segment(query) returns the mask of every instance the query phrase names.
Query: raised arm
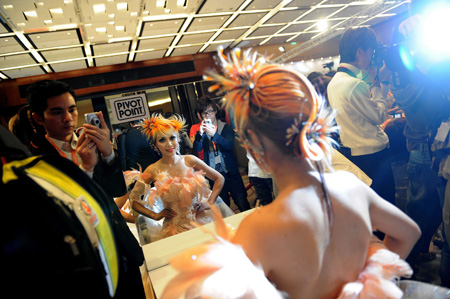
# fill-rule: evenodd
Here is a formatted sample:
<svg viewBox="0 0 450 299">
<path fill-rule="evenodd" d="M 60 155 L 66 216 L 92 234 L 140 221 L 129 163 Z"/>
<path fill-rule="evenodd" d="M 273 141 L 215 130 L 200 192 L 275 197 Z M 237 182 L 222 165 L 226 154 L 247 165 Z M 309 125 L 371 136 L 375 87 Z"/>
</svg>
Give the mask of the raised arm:
<svg viewBox="0 0 450 299">
<path fill-rule="evenodd" d="M 402 259 L 406 258 L 421 235 L 420 229 L 416 223 L 399 209 L 376 194 L 376 193 L 368 187 L 366 189 L 368 193 L 370 204 L 370 215 L 373 228 L 381 231 L 386 234 L 385 238 L 383 242 L 388 249 L 399 254 Z"/>
</svg>

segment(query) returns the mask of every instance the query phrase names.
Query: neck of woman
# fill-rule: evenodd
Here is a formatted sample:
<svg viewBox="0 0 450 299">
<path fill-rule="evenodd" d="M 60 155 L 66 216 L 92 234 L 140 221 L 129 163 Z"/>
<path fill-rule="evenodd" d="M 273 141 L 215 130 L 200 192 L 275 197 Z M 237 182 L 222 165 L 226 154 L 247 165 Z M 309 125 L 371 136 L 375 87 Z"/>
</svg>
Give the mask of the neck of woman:
<svg viewBox="0 0 450 299">
<path fill-rule="evenodd" d="M 268 162 L 268 165 L 271 170 L 274 179 L 277 185 L 280 192 L 286 189 L 296 189 L 305 187 L 311 185 L 312 182 L 317 181 L 318 177 L 318 173 L 310 160 L 308 159 L 299 158 L 293 155 L 292 156 L 280 155 L 277 159 L 272 162 Z"/>
</svg>

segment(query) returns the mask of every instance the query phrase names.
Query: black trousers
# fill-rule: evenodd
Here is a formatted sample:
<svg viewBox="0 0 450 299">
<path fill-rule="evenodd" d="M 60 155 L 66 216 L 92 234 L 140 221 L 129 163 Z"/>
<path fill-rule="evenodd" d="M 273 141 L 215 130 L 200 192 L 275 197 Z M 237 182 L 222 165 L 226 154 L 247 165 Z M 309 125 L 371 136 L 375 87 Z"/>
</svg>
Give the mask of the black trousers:
<svg viewBox="0 0 450 299">
<path fill-rule="evenodd" d="M 388 148 L 383 150 L 372 154 L 357 156 L 349 156 L 348 158 L 372 179 L 372 183 L 371 188 L 380 196 L 391 203 L 395 205 L 395 184 L 394 177 L 391 165 L 392 161 Z"/>
</svg>

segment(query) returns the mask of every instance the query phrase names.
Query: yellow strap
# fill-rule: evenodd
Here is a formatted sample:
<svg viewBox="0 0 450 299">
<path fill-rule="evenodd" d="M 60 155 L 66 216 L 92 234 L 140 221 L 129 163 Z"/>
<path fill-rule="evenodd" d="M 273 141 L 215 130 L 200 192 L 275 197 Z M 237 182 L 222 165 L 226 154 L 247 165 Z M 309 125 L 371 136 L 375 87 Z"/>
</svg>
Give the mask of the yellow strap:
<svg viewBox="0 0 450 299">
<path fill-rule="evenodd" d="M 95 228 L 102 246 L 105 252 L 112 279 L 113 280 L 114 290 L 117 288 L 118 276 L 119 269 L 118 264 L 117 250 L 111 228 L 103 211 L 95 199 L 87 191 L 65 174 L 52 166 L 41 160 L 33 166 L 26 169 L 26 172 L 36 176 L 54 185 L 73 198 L 77 198 L 81 195 L 95 211 L 99 219 L 99 223 Z M 29 163 L 38 157 L 31 157 L 24 160 L 11 162 L 3 166 L 3 175 L 2 179 L 4 183 L 17 179 L 11 168 L 14 167 L 20 167 Z"/>
</svg>

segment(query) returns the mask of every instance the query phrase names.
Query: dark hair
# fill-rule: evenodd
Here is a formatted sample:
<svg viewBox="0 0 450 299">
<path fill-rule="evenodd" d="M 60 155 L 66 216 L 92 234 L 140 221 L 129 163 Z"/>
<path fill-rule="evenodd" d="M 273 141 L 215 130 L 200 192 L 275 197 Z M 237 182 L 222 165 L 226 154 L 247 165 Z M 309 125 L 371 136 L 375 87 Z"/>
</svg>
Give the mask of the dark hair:
<svg viewBox="0 0 450 299">
<path fill-rule="evenodd" d="M 218 111 L 219 109 L 219 108 L 215 102 L 213 100 L 206 96 L 203 96 L 197 100 L 196 109 L 196 110 L 202 117 L 202 113 L 207 110 L 208 106 L 212 105 L 210 106 L 215 110 L 213 111 Z"/>
<path fill-rule="evenodd" d="M 18 109 L 17 113 L 10 119 L 9 124 L 9 130 L 28 148 L 31 146 L 38 147 L 46 134 L 45 129 L 41 125 L 37 124 L 31 116 L 31 113 L 29 105 L 24 105 Z"/>
<path fill-rule="evenodd" d="M 36 113 L 43 118 L 44 111 L 47 107 L 47 99 L 57 96 L 61 95 L 68 92 L 75 98 L 75 93 L 73 89 L 66 83 L 61 81 L 51 80 L 42 80 L 36 82 L 29 86 L 27 90 L 27 100 L 33 113 Z"/>
<path fill-rule="evenodd" d="M 323 75 L 319 72 L 314 71 L 312 72 L 309 74 L 308 73 L 307 79 L 311 82 L 316 78 L 321 76 Z"/>
<path fill-rule="evenodd" d="M 345 31 L 340 40 L 339 45 L 340 61 L 346 63 L 350 63 L 356 61 L 356 55 L 358 48 L 362 48 L 365 51 L 370 48 L 376 49 L 377 45 L 377 38 L 375 33 L 372 29 L 365 27 L 360 27 L 356 28 L 352 28 Z"/>
</svg>

